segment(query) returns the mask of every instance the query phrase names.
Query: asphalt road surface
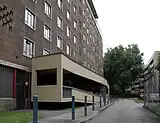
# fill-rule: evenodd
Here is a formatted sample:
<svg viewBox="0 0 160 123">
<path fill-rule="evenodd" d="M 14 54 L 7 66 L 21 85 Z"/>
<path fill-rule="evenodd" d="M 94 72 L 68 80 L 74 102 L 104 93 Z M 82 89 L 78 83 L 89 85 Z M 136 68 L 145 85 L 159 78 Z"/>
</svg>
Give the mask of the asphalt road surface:
<svg viewBox="0 0 160 123">
<path fill-rule="evenodd" d="M 142 107 L 143 106 L 142 104 L 138 104 L 131 100 L 123 99 L 125 100 L 121 100 L 113 105 L 103 112 L 100 113 L 99 116 L 98 116 L 87 122 L 88 123 L 160 123 L 160 117 L 159 117 L 156 115 L 147 110 Z"/>
</svg>

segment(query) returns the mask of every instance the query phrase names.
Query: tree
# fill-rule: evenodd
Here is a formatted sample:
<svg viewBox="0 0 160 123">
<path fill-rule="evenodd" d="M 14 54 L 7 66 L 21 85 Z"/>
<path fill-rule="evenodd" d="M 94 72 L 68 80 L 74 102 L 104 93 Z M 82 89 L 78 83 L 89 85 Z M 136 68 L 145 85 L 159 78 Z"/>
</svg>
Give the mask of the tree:
<svg viewBox="0 0 160 123">
<path fill-rule="evenodd" d="M 141 53 L 139 49 L 137 44 L 132 44 L 125 47 L 124 47 L 121 45 L 118 46 L 114 48 L 107 49 L 107 52 L 105 53 L 104 60 L 104 75 L 106 79 L 107 79 L 110 86 L 111 95 L 112 94 L 120 94 L 125 93 L 125 90 L 129 88 L 131 84 L 131 82 L 135 81 L 141 74 L 143 71 L 143 65 L 144 67 L 143 58 L 143 53 Z"/>
<path fill-rule="evenodd" d="M 156 68 L 159 72 L 160 74 L 160 54 L 159 52 L 158 57 Z"/>
</svg>

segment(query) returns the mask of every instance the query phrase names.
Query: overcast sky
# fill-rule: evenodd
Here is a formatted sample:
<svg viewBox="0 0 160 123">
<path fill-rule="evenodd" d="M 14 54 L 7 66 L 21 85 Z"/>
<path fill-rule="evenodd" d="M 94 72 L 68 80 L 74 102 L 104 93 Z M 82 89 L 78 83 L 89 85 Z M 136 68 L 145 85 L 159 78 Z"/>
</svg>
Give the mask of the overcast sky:
<svg viewBox="0 0 160 123">
<path fill-rule="evenodd" d="M 103 38 L 104 52 L 105 52 L 107 48 L 116 46 L 120 44 L 127 46 L 129 44 L 135 43 L 139 45 L 141 52 L 144 52 L 144 56 L 145 62 L 146 64 L 154 52 L 156 50 L 160 50 L 160 0 L 93 0 L 99 17 L 98 21 L 101 29 L 102 30 Z"/>
</svg>

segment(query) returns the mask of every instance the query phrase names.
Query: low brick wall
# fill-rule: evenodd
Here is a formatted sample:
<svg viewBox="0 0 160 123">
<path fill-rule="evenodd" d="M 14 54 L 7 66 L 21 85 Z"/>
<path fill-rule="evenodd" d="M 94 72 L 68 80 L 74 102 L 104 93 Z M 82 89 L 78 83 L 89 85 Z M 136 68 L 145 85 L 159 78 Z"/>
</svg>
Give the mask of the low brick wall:
<svg viewBox="0 0 160 123">
<path fill-rule="evenodd" d="M 8 110 L 15 109 L 16 109 L 16 99 L 8 98 L 0 98 L 0 111 Z"/>
</svg>

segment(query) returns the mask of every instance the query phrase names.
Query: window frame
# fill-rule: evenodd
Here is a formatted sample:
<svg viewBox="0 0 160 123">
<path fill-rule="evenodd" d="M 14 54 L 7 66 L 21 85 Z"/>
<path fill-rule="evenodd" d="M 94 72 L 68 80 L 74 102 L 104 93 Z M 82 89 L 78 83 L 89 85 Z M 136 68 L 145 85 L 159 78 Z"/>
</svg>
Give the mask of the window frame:
<svg viewBox="0 0 160 123">
<path fill-rule="evenodd" d="M 59 29 L 63 30 L 63 20 L 61 16 L 57 15 L 57 25 Z M 61 23 L 61 27 L 59 27 L 58 23 L 58 19 L 62 20 L 61 21 L 60 25 Z"/>
<path fill-rule="evenodd" d="M 71 53 L 71 48 L 69 44 L 67 44 L 66 47 L 66 51 L 67 55 L 69 55 L 70 57 Z M 68 45 L 69 50 L 69 54 L 68 51 L 67 47 Z"/>
<path fill-rule="evenodd" d="M 63 11 L 63 1 L 64 0 L 58 0 L 57 5 L 58 3 L 58 8 Z M 60 7 L 59 5 L 59 1 L 60 1 Z"/>
<path fill-rule="evenodd" d="M 67 12 L 67 19 L 71 21 L 71 13 L 68 9 Z"/>
<path fill-rule="evenodd" d="M 78 21 L 74 20 L 74 28 L 77 29 L 77 22 Z"/>
<path fill-rule="evenodd" d="M 77 7 L 78 6 L 74 5 L 73 10 L 76 15 L 77 12 Z"/>
<path fill-rule="evenodd" d="M 74 57 L 77 61 L 77 51 L 73 50 L 73 59 Z"/>
<path fill-rule="evenodd" d="M 26 37 L 23 37 L 23 56 L 27 57 L 28 58 L 32 59 L 35 56 L 35 42 L 32 40 Z M 29 53 L 29 56 L 27 55 L 27 53 L 26 54 L 24 53 L 24 43 L 26 39 L 26 41 L 29 41 L 30 43 L 32 43 L 33 46 L 33 48 L 32 48 L 32 57 L 30 57 L 30 53 Z M 27 52 L 27 51 L 26 52 Z"/>
<path fill-rule="evenodd" d="M 52 7 L 49 3 L 48 1 L 44 1 L 44 11 L 45 15 L 47 15 L 51 20 L 52 18 Z M 46 7 L 45 9 L 46 5 L 49 7 L 50 7 L 50 16 L 46 11 Z"/>
<path fill-rule="evenodd" d="M 45 48 L 43 48 L 43 55 L 47 55 L 51 54 L 51 52 Z M 48 54 L 44 54 L 44 51 L 48 52 Z"/>
<path fill-rule="evenodd" d="M 31 28 L 31 29 L 36 30 L 36 15 L 32 10 L 27 7 L 25 7 L 24 15 L 25 15 L 24 21 L 25 25 L 26 25 Z M 32 26 L 29 25 L 26 21 L 26 10 L 31 13 L 31 16 L 32 14 L 34 16 L 33 23 L 34 21 L 33 25 L 33 29 Z M 28 17 L 27 16 L 27 18 L 28 18 Z"/>
<path fill-rule="evenodd" d="M 74 35 L 74 39 L 73 40 L 74 44 L 77 44 L 77 37 L 78 36 Z"/>
<path fill-rule="evenodd" d="M 71 27 L 70 29 L 68 25 L 67 27 L 67 37 L 71 38 Z"/>
<path fill-rule="evenodd" d="M 45 22 L 44 24 L 44 36 L 43 37 L 47 40 L 51 42 L 52 38 L 52 30 Z M 45 29 L 46 26 L 49 30 L 49 37 L 50 35 L 49 40 L 46 36 L 45 38 L 45 31 L 46 27 Z"/>
<path fill-rule="evenodd" d="M 37 0 L 31 0 L 35 3 L 37 3 Z"/>
<path fill-rule="evenodd" d="M 61 36 L 57 35 L 56 38 L 56 45 L 58 49 L 63 50 L 63 38 Z M 61 40 L 60 47 L 58 47 L 58 38 L 62 39 Z"/>
</svg>

